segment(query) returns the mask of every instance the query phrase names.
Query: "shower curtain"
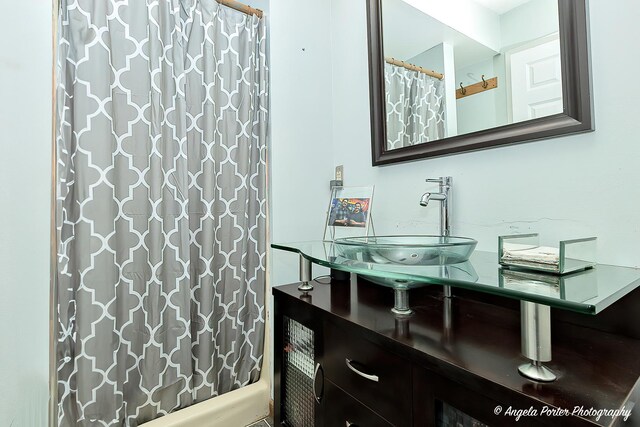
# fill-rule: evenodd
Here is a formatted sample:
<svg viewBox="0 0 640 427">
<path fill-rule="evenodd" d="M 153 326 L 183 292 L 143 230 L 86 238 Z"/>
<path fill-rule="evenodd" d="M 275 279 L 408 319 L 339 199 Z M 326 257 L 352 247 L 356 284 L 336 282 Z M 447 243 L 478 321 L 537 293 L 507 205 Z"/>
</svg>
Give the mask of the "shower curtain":
<svg viewBox="0 0 640 427">
<path fill-rule="evenodd" d="M 444 82 L 420 72 L 410 70 L 403 67 L 385 63 L 386 114 L 387 118 L 387 149 L 394 149 L 440 139 L 445 137 L 445 116 L 444 109 L 445 105 L 444 90 Z"/>
<path fill-rule="evenodd" d="M 266 223 L 266 149 L 268 114 L 268 88 L 265 21 L 238 12 L 210 0 L 122 0 L 96 1 L 62 0 L 59 12 L 57 66 L 57 189 L 57 336 L 56 355 L 59 426 L 133 426 L 255 381 L 259 379 L 263 352 L 265 311 L 264 306 Z"/>
</svg>

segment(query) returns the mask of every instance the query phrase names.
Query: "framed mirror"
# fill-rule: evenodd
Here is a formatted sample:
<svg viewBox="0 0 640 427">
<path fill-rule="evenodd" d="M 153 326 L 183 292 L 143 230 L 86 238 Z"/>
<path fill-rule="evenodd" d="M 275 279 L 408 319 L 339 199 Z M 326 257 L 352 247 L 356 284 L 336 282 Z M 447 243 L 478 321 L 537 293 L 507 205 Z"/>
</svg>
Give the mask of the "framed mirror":
<svg viewBox="0 0 640 427">
<path fill-rule="evenodd" d="M 476 150 L 593 130 L 586 0 L 367 0 L 370 95 L 373 166 Z"/>
</svg>

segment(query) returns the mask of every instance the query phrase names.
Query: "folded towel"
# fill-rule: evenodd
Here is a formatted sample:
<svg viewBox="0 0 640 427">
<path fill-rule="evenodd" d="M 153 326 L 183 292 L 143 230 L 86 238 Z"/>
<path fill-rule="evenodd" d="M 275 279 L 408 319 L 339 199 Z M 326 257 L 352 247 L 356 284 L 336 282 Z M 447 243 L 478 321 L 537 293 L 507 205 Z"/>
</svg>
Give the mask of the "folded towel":
<svg viewBox="0 0 640 427">
<path fill-rule="evenodd" d="M 510 263 L 521 263 L 527 265 L 531 265 L 535 266 L 540 264 L 544 265 L 557 267 L 559 264 L 559 249 L 557 248 L 540 246 L 532 248 L 527 246 L 523 247 L 520 245 L 509 245 L 509 247 L 503 249 L 502 261 Z"/>
</svg>

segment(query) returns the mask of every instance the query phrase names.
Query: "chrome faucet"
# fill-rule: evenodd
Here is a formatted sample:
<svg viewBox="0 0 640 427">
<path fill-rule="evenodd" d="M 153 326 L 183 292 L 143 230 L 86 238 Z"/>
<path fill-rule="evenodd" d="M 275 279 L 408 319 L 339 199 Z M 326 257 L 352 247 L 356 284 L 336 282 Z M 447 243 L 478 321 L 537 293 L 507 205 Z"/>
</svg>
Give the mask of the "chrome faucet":
<svg viewBox="0 0 640 427">
<path fill-rule="evenodd" d="M 440 236 L 451 236 L 451 203 L 452 177 L 441 177 L 437 179 L 426 179 L 426 182 L 439 184 L 439 193 L 434 193 L 428 192 L 423 194 L 419 202 L 420 206 L 426 207 L 432 199 L 441 202 L 440 211 Z M 451 298 L 452 296 L 451 286 L 443 286 L 444 298 Z M 447 269 L 447 265 L 440 265 L 443 270 Z"/>
<path fill-rule="evenodd" d="M 450 220 L 451 202 L 452 177 L 441 177 L 437 179 L 426 179 L 426 182 L 437 183 L 439 184 L 439 193 L 434 193 L 428 192 L 423 194 L 420 200 L 420 206 L 426 207 L 431 200 L 441 201 L 440 220 L 440 235 L 445 236 L 451 236 L 451 224 Z"/>
</svg>

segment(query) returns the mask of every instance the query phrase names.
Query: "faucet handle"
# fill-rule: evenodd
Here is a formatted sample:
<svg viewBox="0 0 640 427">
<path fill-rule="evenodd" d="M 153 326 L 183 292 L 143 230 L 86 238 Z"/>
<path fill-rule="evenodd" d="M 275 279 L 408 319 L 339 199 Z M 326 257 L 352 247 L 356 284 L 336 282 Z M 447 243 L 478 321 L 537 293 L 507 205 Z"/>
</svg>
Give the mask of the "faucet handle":
<svg viewBox="0 0 640 427">
<path fill-rule="evenodd" d="M 441 184 L 450 184 L 451 182 L 451 177 L 449 176 L 442 176 L 439 178 L 427 178 L 426 181 L 429 182 L 437 182 Z"/>
<path fill-rule="evenodd" d="M 452 177 L 448 176 L 444 177 L 436 178 L 430 178 L 426 179 L 426 182 L 433 183 L 437 183 L 441 185 L 442 186 L 451 186 L 452 181 Z"/>
</svg>

